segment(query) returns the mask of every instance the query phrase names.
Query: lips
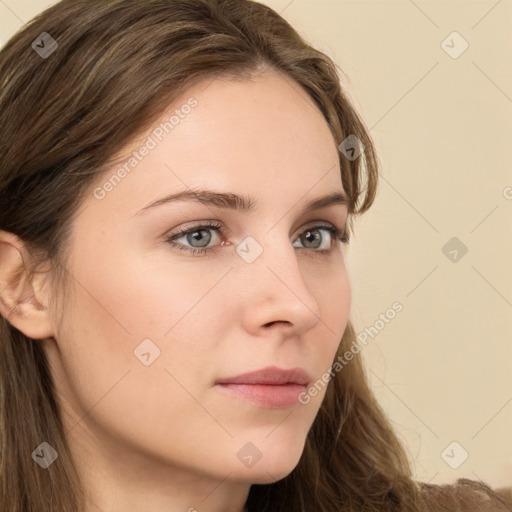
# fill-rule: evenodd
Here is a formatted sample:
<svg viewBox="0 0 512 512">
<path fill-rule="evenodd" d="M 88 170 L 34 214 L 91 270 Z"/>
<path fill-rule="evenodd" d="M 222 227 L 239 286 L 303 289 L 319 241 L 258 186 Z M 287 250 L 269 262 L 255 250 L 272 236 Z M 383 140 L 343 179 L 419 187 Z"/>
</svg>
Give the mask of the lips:
<svg viewBox="0 0 512 512">
<path fill-rule="evenodd" d="M 216 384 L 250 384 L 254 385 L 258 384 L 263 385 L 275 385 L 295 384 L 303 386 L 307 385 L 310 380 L 308 373 L 303 368 L 281 369 L 274 366 L 263 368 L 263 369 L 239 375 L 234 377 L 224 378 L 217 381 Z"/>
<path fill-rule="evenodd" d="M 300 368 L 296 368 L 285 370 L 274 366 L 232 377 L 220 379 L 216 383 L 217 388 L 237 399 L 247 400 L 261 407 L 268 408 L 280 408 L 293 406 L 299 402 L 299 395 L 305 391 L 306 385 L 310 382 L 310 378 L 306 371 Z"/>
</svg>

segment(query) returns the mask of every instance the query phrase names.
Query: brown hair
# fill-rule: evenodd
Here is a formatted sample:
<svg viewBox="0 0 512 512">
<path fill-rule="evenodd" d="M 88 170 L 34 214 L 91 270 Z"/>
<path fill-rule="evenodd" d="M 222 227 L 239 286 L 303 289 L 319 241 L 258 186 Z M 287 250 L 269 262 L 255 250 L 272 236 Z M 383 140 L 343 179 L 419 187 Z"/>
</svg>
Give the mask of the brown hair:
<svg viewBox="0 0 512 512">
<path fill-rule="evenodd" d="M 370 135 L 339 84 L 339 69 L 327 56 L 308 45 L 282 17 L 265 5 L 247 0 L 63 0 L 37 16 L 9 40 L 0 53 L 0 228 L 19 236 L 30 250 L 35 262 L 25 269 L 31 278 L 45 261 L 52 264 L 55 299 L 61 297 L 69 280 L 66 268 L 66 243 L 80 203 L 114 155 L 158 118 L 175 98 L 193 84 L 220 74 L 236 78 L 267 69 L 279 70 L 295 80 L 320 108 L 338 145 L 349 135 L 354 135 L 364 144 L 364 153 L 353 161 L 340 154 L 342 182 L 350 201 L 349 214 L 365 213 L 374 201 L 378 178 L 378 163 Z M 414 481 L 405 451 L 368 386 L 361 359 L 357 357 L 329 382 L 324 400 L 306 440 L 305 449 L 297 466 L 286 478 L 272 484 L 251 486 L 247 506 L 251 512 L 334 512 L 363 511 L 507 510 L 506 501 L 483 483 L 462 479 L 454 486 L 423 485 Z M 0 512 L 82 511 L 84 503 L 83 489 L 67 445 L 51 375 L 41 345 L 13 327 L 0 316 L 0 379 L 1 395 Z M 44 439 L 60 453 L 58 459 L 43 472 L 29 456 Z M 57 41 L 58 47 L 44 59 L 30 46 L 44 31 Z M 344 353 L 356 336 L 350 321 L 341 341 L 337 356 Z"/>
</svg>

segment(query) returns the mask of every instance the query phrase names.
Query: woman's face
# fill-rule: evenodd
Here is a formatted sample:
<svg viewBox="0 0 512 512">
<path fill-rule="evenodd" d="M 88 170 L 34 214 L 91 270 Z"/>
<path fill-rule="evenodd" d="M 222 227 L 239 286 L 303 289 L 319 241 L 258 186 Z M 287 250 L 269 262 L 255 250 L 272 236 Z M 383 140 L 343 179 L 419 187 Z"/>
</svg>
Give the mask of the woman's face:
<svg viewBox="0 0 512 512">
<path fill-rule="evenodd" d="M 328 371 L 349 318 L 350 291 L 341 242 L 327 228 L 344 229 L 348 208 L 339 202 L 304 212 L 311 200 L 343 192 L 337 148 L 326 122 L 310 97 L 295 83 L 272 71 L 250 81 L 206 80 L 188 90 L 139 140 L 120 154 L 127 157 L 96 182 L 74 221 L 67 269 L 74 289 L 72 299 L 51 315 L 56 339 L 44 340 L 70 441 L 82 461 L 94 460 L 94 469 L 176 468 L 182 475 L 189 473 L 246 483 L 263 483 L 281 479 L 294 469 L 300 458 L 308 432 L 324 397 L 325 385 L 304 405 L 296 397 Z M 253 384 L 221 385 L 218 381 L 266 368 L 301 369 L 307 378 L 306 386 Z M 240 201 L 186 198 L 147 206 L 170 195 L 200 189 L 244 198 L 254 204 L 246 210 Z"/>
</svg>

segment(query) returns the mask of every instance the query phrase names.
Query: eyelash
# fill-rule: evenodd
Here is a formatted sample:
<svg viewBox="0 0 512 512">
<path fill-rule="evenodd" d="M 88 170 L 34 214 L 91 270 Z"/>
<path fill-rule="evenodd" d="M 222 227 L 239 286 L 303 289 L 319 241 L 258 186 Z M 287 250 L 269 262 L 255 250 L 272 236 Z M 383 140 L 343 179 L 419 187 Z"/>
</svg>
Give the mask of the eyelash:
<svg viewBox="0 0 512 512">
<path fill-rule="evenodd" d="M 210 253 L 215 250 L 216 246 L 213 248 L 206 248 L 202 249 L 196 248 L 190 248 L 181 244 L 174 243 L 175 239 L 180 238 L 185 235 L 194 233 L 201 230 L 208 230 L 210 229 L 216 231 L 221 235 L 223 234 L 222 224 L 208 221 L 207 222 L 186 228 L 165 238 L 165 242 L 169 243 L 174 249 L 187 252 L 196 255 Z M 316 250 L 312 249 L 313 253 L 318 253 L 322 256 L 328 256 L 334 249 L 335 241 L 338 240 L 344 243 L 348 243 L 348 236 L 346 232 L 346 227 L 341 230 L 331 224 L 318 224 L 308 228 L 302 232 L 318 230 L 320 229 L 329 231 L 334 240 L 330 249 L 324 250 Z"/>
</svg>

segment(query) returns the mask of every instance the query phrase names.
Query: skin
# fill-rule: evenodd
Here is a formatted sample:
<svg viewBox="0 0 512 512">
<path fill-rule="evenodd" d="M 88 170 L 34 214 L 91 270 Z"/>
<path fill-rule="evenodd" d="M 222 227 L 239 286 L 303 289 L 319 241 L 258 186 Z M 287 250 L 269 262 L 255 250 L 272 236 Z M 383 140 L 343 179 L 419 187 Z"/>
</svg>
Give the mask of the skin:
<svg viewBox="0 0 512 512">
<path fill-rule="evenodd" d="M 335 205 L 303 215 L 300 210 L 310 199 L 343 190 L 337 148 L 324 117 L 309 96 L 292 80 L 271 70 L 249 80 L 210 79 L 194 86 L 178 99 L 151 129 L 194 96 L 199 104 L 101 201 L 90 192 L 74 220 L 67 270 L 72 276 L 73 295 L 58 311 L 51 308 L 47 272 L 22 288 L 13 285 L 18 252 L 29 257 L 20 239 L 1 231 L 1 261 L 7 261 L 2 280 L 13 283 L 2 291 L 2 313 L 19 329 L 43 344 L 57 389 L 65 430 L 88 496 L 86 512 L 169 511 L 242 512 L 251 484 L 275 482 L 292 472 L 303 451 L 305 439 L 323 399 L 325 387 L 307 404 L 271 409 L 223 392 L 214 385 L 217 380 L 273 365 L 283 368 L 303 367 L 315 382 L 331 365 L 349 317 L 351 295 L 342 244 L 337 240 L 329 256 L 320 255 L 317 248 L 305 248 L 299 236 L 318 222 L 343 228 L 347 219 L 347 206 Z M 196 187 L 248 195 L 259 205 L 248 213 L 188 201 L 162 205 L 137 214 L 142 207 L 166 195 Z M 224 235 L 210 230 L 212 253 L 198 256 L 172 248 L 164 236 L 199 221 L 215 220 L 225 227 Z M 134 349 L 148 337 L 160 349 L 160 355 L 147 367 L 134 355 Z M 236 246 L 250 235 L 264 250 L 250 265 L 236 251 Z M 245 467 L 236 453 L 250 441 L 263 456 L 253 467 Z M 150 133 L 150 129 L 125 150 L 130 155 Z M 184 235 L 174 243 L 190 248 L 194 242 Z M 112 166 L 110 172 L 97 180 L 93 187 L 101 186 L 117 167 Z M 323 247 L 328 247 L 333 236 L 322 229 Z M 11 314 L 6 303 L 18 299 L 19 307 Z"/>
</svg>

